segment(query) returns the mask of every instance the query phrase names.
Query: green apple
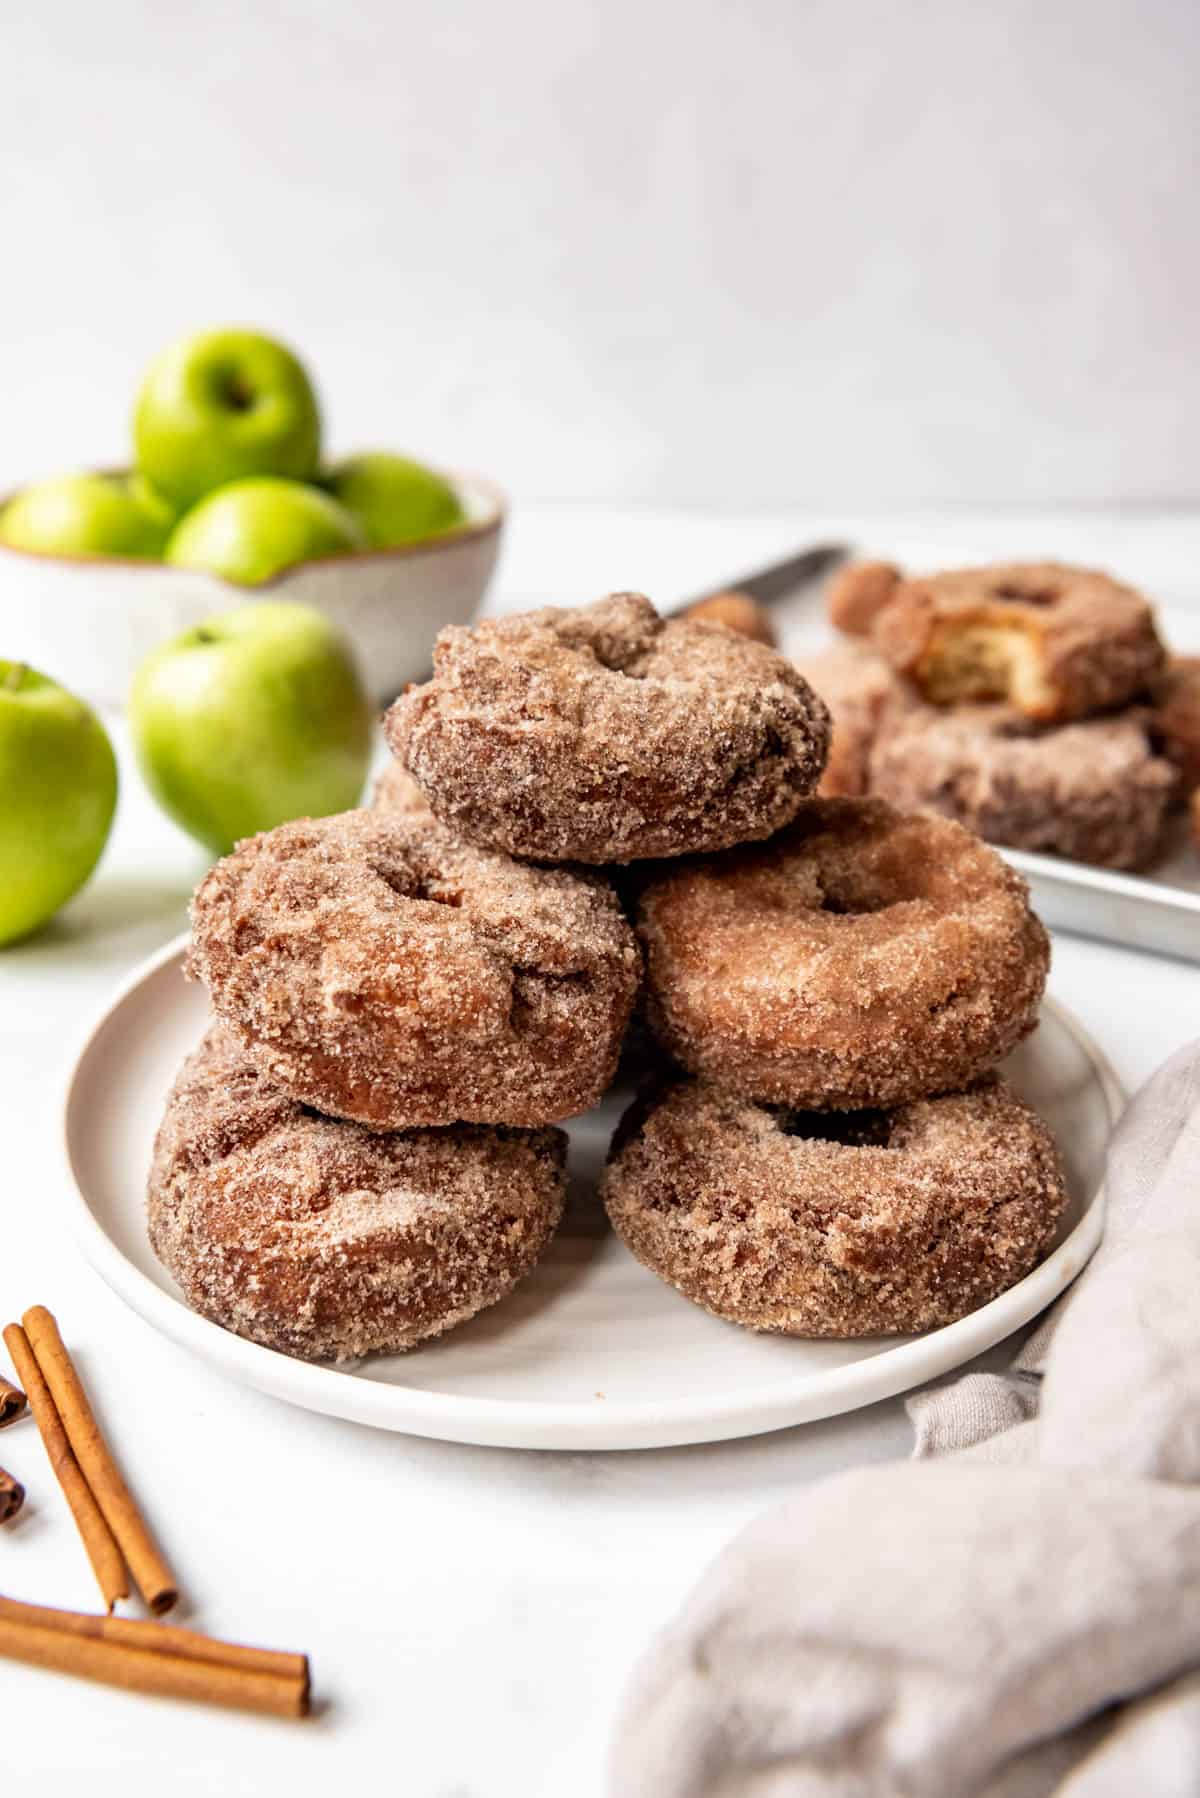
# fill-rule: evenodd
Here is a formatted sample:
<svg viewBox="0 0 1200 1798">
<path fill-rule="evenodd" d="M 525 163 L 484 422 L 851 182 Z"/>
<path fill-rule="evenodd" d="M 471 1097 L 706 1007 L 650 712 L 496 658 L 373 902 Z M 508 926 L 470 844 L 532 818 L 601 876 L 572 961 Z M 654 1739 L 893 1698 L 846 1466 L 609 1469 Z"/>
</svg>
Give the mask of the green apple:
<svg viewBox="0 0 1200 1798">
<path fill-rule="evenodd" d="M 162 555 L 173 521 L 170 512 L 151 492 L 124 475 L 78 473 L 47 479 L 17 493 L 0 514 L 0 540 L 11 547 L 41 554 L 67 556 L 116 556 L 155 559 Z"/>
<path fill-rule="evenodd" d="M 19 663 L 0 661 L 0 946 L 25 936 L 52 916 L 90 877 L 108 838 L 117 799 L 117 768 L 111 744 L 97 717 L 86 704 L 43 675 Z"/>
<path fill-rule="evenodd" d="M 162 350 L 145 373 L 136 401 L 133 428 L 136 459 L 140 471 L 167 499 L 184 508 L 219 486 L 253 475 L 276 475 L 302 481 L 316 475 L 320 446 L 320 418 L 316 396 L 304 367 L 289 349 L 264 335 L 241 329 L 215 329 L 182 339 Z"/>
<path fill-rule="evenodd" d="M 124 476 L 130 493 L 142 508 L 157 520 L 164 534 L 164 542 L 181 515 L 181 508 L 169 500 L 153 486 L 141 472 L 135 469 Z"/>
<path fill-rule="evenodd" d="M 176 566 L 205 569 L 233 583 L 256 586 L 296 564 L 366 547 L 363 530 L 351 514 L 328 494 L 299 482 L 263 477 L 234 482 L 208 495 L 184 515 L 167 542 L 166 560 Z"/>
<path fill-rule="evenodd" d="M 371 751 L 372 711 L 348 647 L 330 624 L 311 607 L 263 601 L 215 617 L 152 652 L 136 673 L 128 709 L 134 744 L 146 781 L 162 807 L 184 829 L 217 853 L 227 853 L 237 840 L 298 816 L 319 816 L 353 807 L 361 795 Z"/>
<path fill-rule="evenodd" d="M 440 534 L 464 522 L 466 514 L 454 488 L 443 476 L 413 460 L 390 452 L 368 452 L 346 458 L 329 470 L 324 483 L 330 492 L 360 521 L 373 548 L 396 547 Z"/>
</svg>

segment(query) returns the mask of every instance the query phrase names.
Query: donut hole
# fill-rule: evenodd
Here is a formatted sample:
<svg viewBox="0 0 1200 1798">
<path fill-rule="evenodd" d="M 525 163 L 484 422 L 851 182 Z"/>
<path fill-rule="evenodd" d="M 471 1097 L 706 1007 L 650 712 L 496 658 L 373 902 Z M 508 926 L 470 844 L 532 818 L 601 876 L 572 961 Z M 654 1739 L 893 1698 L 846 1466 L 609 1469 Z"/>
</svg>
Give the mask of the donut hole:
<svg viewBox="0 0 1200 1798">
<path fill-rule="evenodd" d="M 1038 606 L 1050 606 L 1059 602 L 1062 597 L 1062 588 L 1051 582 L 1022 584 L 1009 580 L 1002 580 L 988 588 L 990 598 L 1003 603 L 1020 603 Z"/>
<path fill-rule="evenodd" d="M 864 916 L 881 912 L 900 902 L 896 896 L 886 896 L 877 891 L 827 889 L 823 892 L 820 904 L 821 911 L 834 916 Z"/>
<path fill-rule="evenodd" d="M 870 1108 L 854 1111 L 829 1112 L 786 1108 L 776 1113 L 781 1134 L 805 1140 L 855 1148 L 871 1147 L 886 1148 L 891 1146 L 893 1119 L 890 1113 L 882 1109 Z"/>
<path fill-rule="evenodd" d="M 445 881 L 434 875 L 421 875 L 411 867 L 377 864 L 372 872 L 397 896 L 403 899 L 429 902 L 456 909 L 462 909 L 465 898 L 462 888 Z"/>
</svg>

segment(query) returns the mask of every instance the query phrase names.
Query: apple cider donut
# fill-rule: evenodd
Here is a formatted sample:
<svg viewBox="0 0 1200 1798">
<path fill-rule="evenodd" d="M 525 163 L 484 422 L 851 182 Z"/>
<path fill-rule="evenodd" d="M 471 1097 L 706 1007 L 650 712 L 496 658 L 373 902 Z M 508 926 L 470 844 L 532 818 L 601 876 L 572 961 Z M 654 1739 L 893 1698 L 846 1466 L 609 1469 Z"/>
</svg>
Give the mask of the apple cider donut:
<svg viewBox="0 0 1200 1798">
<path fill-rule="evenodd" d="M 794 824 L 766 845 L 686 864 L 647 884 L 639 903 L 639 930 L 647 956 L 646 1013 L 659 1039 L 683 1067 L 748 1099 L 815 1108 L 889 1106 L 964 1086 L 1003 1058 L 1034 1026 L 1048 968 L 1049 939 L 1029 907 L 1027 884 L 996 853 L 960 826 L 941 818 L 903 815 L 874 798 L 814 800 Z"/>
<path fill-rule="evenodd" d="M 661 620 L 647 598 L 622 593 L 574 611 L 553 608 L 441 631 L 436 642 L 433 680 L 407 690 L 385 717 L 385 733 L 439 817 L 468 840 L 539 861 L 610 863 L 677 855 L 766 837 L 791 818 L 821 777 L 830 725 L 825 707 L 789 662 L 768 647 L 719 627 L 683 619 Z"/>
<path fill-rule="evenodd" d="M 1200 655 L 1171 658 L 1156 698 L 1150 717 L 1151 730 L 1163 753 L 1179 771 L 1181 791 L 1185 796 L 1200 787 Z"/>
<path fill-rule="evenodd" d="M 360 810 L 316 820 L 297 820 L 244 842 L 210 872 L 195 895 L 188 973 L 207 983 L 216 1012 L 231 1024 L 249 1055 L 286 1093 L 322 1111 L 384 1130 L 459 1121 L 537 1126 L 583 1111 L 598 1099 L 612 1076 L 640 977 L 639 947 L 611 886 L 593 873 L 529 867 L 466 845 L 428 815 Z"/>
<path fill-rule="evenodd" d="M 522 1130 L 473 1126 L 383 1134 L 321 1116 L 279 1090 L 246 1055 L 230 1027 L 218 1021 L 176 1079 L 157 1138 L 149 1181 L 148 1210 L 151 1245 L 194 1309 L 245 1338 L 298 1357 L 342 1359 L 403 1349 L 455 1326 L 505 1296 L 538 1260 L 560 1220 L 564 1198 L 565 1135 L 556 1129 Z"/>
<path fill-rule="evenodd" d="M 845 1338 L 923 1331 L 954 1322 L 1025 1277 L 1050 1247 L 1066 1198 L 1059 1156 L 1047 1126 L 1004 1082 L 989 1074 L 967 1090 L 884 1110 L 837 1113 L 798 1112 L 757 1106 L 701 1082 L 683 1082 L 630 1108 L 615 1137 L 602 1189 L 613 1227 L 638 1260 L 699 1306 L 749 1329 L 812 1337 Z"/>
<path fill-rule="evenodd" d="M 1086 720 L 1057 727 L 1039 727 L 1004 706 L 965 706 L 947 710 L 919 705 L 892 719 L 877 739 L 869 760 L 869 790 L 901 808 L 924 808 L 955 819 L 994 843 L 1035 852 L 1054 853 L 1105 868 L 1138 869 L 1150 864 L 1160 852 L 1177 777 L 1169 762 L 1152 751 L 1144 717 L 1136 713 Z"/>
<path fill-rule="evenodd" d="M 747 593 L 733 589 L 712 594 L 690 605 L 685 615 L 694 621 L 720 624 L 737 633 L 772 647 L 777 647 L 778 638 L 771 612 Z"/>
<path fill-rule="evenodd" d="M 910 677 L 930 703 L 947 704 L 965 700 L 1004 701 L 1029 718 L 1042 722 L 1063 722 L 1122 705 L 1146 690 L 1160 673 L 1165 658 L 1150 604 L 1142 595 L 1098 573 L 1045 562 L 973 568 L 902 581 L 875 621 L 874 643 L 899 671 Z"/>
<path fill-rule="evenodd" d="M 862 796 L 868 792 L 870 753 L 879 734 L 890 715 L 917 703 L 909 687 L 882 658 L 856 642 L 841 642 L 825 650 L 798 655 L 795 662 L 800 671 L 828 706 L 831 716 L 831 738 L 827 762 L 817 790 L 821 797 Z"/>
<path fill-rule="evenodd" d="M 870 637 L 878 614 L 891 599 L 902 578 L 901 571 L 891 563 L 880 561 L 851 561 L 832 577 L 827 590 L 826 608 L 829 619 L 836 629 L 851 636 Z"/>
</svg>

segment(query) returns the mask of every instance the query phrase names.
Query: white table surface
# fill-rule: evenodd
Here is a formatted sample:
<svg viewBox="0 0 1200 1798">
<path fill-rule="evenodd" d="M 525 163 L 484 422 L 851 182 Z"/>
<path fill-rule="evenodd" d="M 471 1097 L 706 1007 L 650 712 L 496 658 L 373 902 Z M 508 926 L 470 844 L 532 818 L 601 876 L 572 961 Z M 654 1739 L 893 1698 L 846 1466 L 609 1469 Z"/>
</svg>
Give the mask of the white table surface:
<svg viewBox="0 0 1200 1798">
<path fill-rule="evenodd" d="M 802 1482 L 840 1468 L 905 1455 L 910 1440 L 901 1402 L 740 1443 L 612 1456 L 478 1450 L 386 1435 L 301 1412 L 226 1383 L 129 1314 L 80 1260 L 60 1225 L 57 1104 L 69 1048 L 121 975 L 182 926 L 187 893 L 203 867 L 198 852 L 151 808 L 126 757 L 118 828 L 95 881 L 40 938 L 0 955 L 0 1133 L 4 1146 L 0 1313 L 5 1321 L 37 1301 L 53 1307 L 189 1597 L 188 1619 L 211 1632 L 311 1652 L 322 1713 L 307 1725 L 272 1723 L 120 1694 L 5 1664 L 0 1764 L 7 1783 L 41 1793 L 183 1792 L 324 1794 L 374 1786 L 418 1798 L 599 1798 L 607 1724 L 631 1660 L 719 1545 L 746 1520 Z M 1001 514 L 859 519 L 775 515 L 740 519 L 598 508 L 529 506 L 517 513 L 495 603 L 580 598 L 634 584 L 662 599 L 701 588 L 831 530 L 877 548 L 933 539 L 953 553 L 1054 554 L 1114 568 L 1175 603 L 1200 603 L 1200 514 Z M 1200 967 L 1059 936 L 1052 988 L 1097 1037 L 1130 1088 L 1200 1027 Z M 0 1534 L 0 1591 L 43 1602 L 91 1609 L 96 1597 L 86 1561 L 31 1424 L 0 1435 L 0 1460 L 30 1488 L 25 1514 Z"/>
</svg>

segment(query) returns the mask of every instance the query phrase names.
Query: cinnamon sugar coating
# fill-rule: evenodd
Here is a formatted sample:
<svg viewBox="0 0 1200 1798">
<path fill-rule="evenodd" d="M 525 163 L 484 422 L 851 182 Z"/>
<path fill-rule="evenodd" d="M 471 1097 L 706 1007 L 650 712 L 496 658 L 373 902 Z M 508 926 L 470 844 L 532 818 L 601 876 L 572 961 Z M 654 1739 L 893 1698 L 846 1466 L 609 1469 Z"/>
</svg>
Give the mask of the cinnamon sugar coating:
<svg viewBox="0 0 1200 1798">
<path fill-rule="evenodd" d="M 1001 1080 L 989 1075 L 967 1090 L 879 1112 L 819 1114 L 767 1109 L 694 1081 L 675 1085 L 655 1100 L 636 1104 L 617 1132 L 604 1182 L 604 1198 L 614 1228 L 638 1260 L 694 1302 L 723 1318 L 752 1329 L 813 1337 L 845 1338 L 924 1331 L 956 1321 L 1025 1277 L 1047 1251 L 1066 1202 L 1061 1166 L 1049 1128 Z"/>
<path fill-rule="evenodd" d="M 820 797 L 863 796 L 868 790 L 870 753 L 886 718 L 915 702 L 910 689 L 882 658 L 860 644 L 845 642 L 822 651 L 797 656 L 796 666 L 830 709 L 832 728 L 828 760 L 817 790 Z"/>
<path fill-rule="evenodd" d="M 716 626 L 681 619 L 661 620 L 645 597 L 623 593 L 573 611 L 552 608 L 441 632 L 436 642 L 434 679 L 403 694 L 384 718 L 388 741 L 424 791 L 435 813 L 467 839 L 534 860 L 610 863 L 681 854 L 766 837 L 790 818 L 819 779 L 828 746 L 829 720 L 824 705 L 787 661 L 769 648 Z"/>
<path fill-rule="evenodd" d="M 1171 658 L 1156 698 L 1150 718 L 1151 730 L 1163 753 L 1179 771 L 1181 790 L 1185 795 L 1200 787 L 1200 656 Z"/>
<path fill-rule="evenodd" d="M 1064 722 L 1124 704 L 1147 689 L 1160 672 L 1165 658 L 1150 605 L 1142 595 L 1102 574 L 1051 563 L 977 567 L 902 581 L 874 622 L 874 643 L 895 668 L 911 678 L 930 703 L 1001 700 L 1037 722 Z"/>
<path fill-rule="evenodd" d="M 957 824 L 936 817 L 902 815 L 879 799 L 816 800 L 769 844 L 687 863 L 648 884 L 640 898 L 638 928 L 647 956 L 646 1013 L 652 1028 L 682 1066 L 736 1094 L 761 1101 L 819 1108 L 888 1106 L 965 1086 L 1000 1060 L 1034 1027 L 1048 968 L 1049 938 L 1029 907 L 1027 885 L 995 852 Z"/>
<path fill-rule="evenodd" d="M 854 636 L 870 637 L 876 618 L 891 598 L 902 577 L 900 570 L 893 564 L 881 561 L 853 561 L 838 570 L 831 579 L 827 590 L 826 607 L 829 620 L 839 631 Z"/>
<path fill-rule="evenodd" d="M 243 1337 L 296 1357 L 341 1359 L 400 1350 L 454 1327 L 505 1296 L 538 1260 L 558 1224 L 563 1209 L 566 1138 L 556 1129 L 528 1131 L 470 1126 L 382 1135 L 318 1115 L 281 1092 L 245 1054 L 231 1029 L 217 1022 L 178 1075 L 157 1137 L 149 1183 L 148 1208 L 151 1245 L 194 1309 Z"/>
<path fill-rule="evenodd" d="M 585 1110 L 599 1098 L 612 1076 L 641 973 L 638 945 L 611 886 L 596 875 L 563 869 L 538 869 L 468 846 L 426 814 L 355 811 L 319 820 L 298 820 L 246 841 L 210 871 L 193 900 L 193 940 L 186 971 L 207 983 L 216 1011 L 229 1022 L 252 1058 L 284 1091 L 322 1111 L 383 1130 L 460 1121 L 538 1126 Z"/>
<path fill-rule="evenodd" d="M 946 711 L 921 705 L 893 718 L 876 742 L 870 760 L 870 790 L 902 808 L 925 808 L 956 820 L 994 843 L 1036 852 L 1054 853 L 1098 866 L 1135 870 L 1151 863 L 1160 851 L 1177 776 L 1167 761 L 1153 754 L 1142 717 L 1132 714 L 1040 728 L 1003 706 L 966 706 Z"/>
</svg>

